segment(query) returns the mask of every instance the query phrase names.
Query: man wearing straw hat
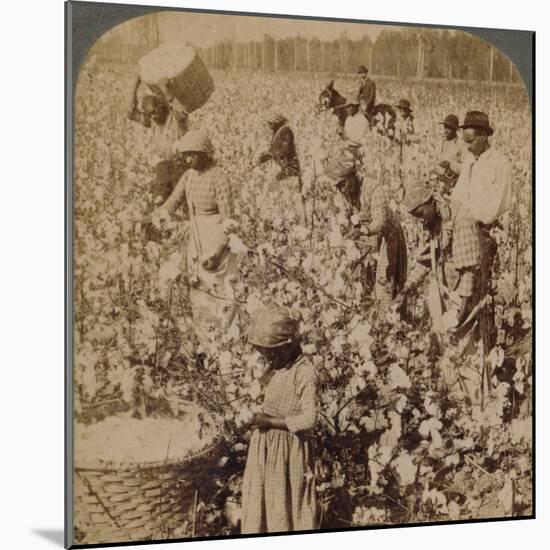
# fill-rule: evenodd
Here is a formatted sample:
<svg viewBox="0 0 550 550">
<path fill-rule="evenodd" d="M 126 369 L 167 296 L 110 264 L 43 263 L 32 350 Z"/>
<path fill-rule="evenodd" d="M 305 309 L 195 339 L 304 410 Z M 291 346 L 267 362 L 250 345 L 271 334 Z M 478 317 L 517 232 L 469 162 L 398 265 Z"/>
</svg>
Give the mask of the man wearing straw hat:
<svg viewBox="0 0 550 550">
<path fill-rule="evenodd" d="M 429 245 L 417 257 L 417 262 L 403 289 L 396 299 L 394 305 L 400 306 L 406 295 L 416 288 L 429 276 L 428 293 L 428 304 L 432 321 L 432 331 L 437 334 L 440 342 L 446 344 L 441 373 L 444 385 L 450 390 L 468 397 L 473 405 L 481 404 L 483 374 L 479 366 L 467 364 L 466 356 L 476 350 L 480 335 L 479 328 L 479 314 L 483 308 L 485 301 L 482 294 L 480 264 L 481 258 L 481 247 L 476 223 L 466 210 L 458 203 L 443 203 L 437 200 L 432 187 L 423 183 L 413 183 L 406 192 L 405 204 L 409 213 L 421 221 L 429 236 Z"/>
<path fill-rule="evenodd" d="M 479 111 L 470 111 L 465 116 L 464 123 L 459 127 L 463 129 L 463 140 L 466 151 L 460 174 L 451 198 L 465 207 L 478 224 L 482 248 L 482 268 L 483 286 L 486 294 L 492 295 L 491 283 L 493 262 L 497 251 L 497 243 L 489 232 L 496 226 L 501 218 L 511 207 L 512 178 L 511 164 L 507 157 L 490 145 L 489 138 L 494 132 L 486 113 Z M 494 313 L 491 299 L 484 315 L 483 327 L 489 347 L 492 347 L 494 339 Z"/>
</svg>

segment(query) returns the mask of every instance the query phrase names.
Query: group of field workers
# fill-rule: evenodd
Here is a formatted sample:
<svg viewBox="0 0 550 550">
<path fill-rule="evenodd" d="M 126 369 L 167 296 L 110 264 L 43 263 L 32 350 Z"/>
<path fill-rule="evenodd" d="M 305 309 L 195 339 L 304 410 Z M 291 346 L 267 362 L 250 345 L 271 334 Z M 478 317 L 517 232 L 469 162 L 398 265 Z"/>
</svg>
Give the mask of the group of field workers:
<svg viewBox="0 0 550 550">
<path fill-rule="evenodd" d="M 491 375 L 486 365 L 479 371 L 459 367 L 461 356 L 478 353 L 486 356 L 494 345 L 494 319 L 492 285 L 492 267 L 498 245 L 490 233 L 511 205 L 511 166 L 509 160 L 491 145 L 492 128 L 488 114 L 475 110 L 467 111 L 461 121 L 455 113 L 441 113 L 442 138 L 439 159 L 428 179 L 409 181 L 404 177 L 399 203 L 404 203 L 409 214 L 421 222 L 426 234 L 423 245 L 413 252 L 409 249 L 398 212 L 391 208 L 384 163 L 368 152 L 368 133 L 384 133 L 390 148 L 399 147 L 399 161 L 407 164 L 410 149 L 417 143 L 412 104 L 405 97 L 393 106 L 376 106 L 376 85 L 363 64 L 358 68 L 357 97 L 330 109 L 339 117 L 340 147 L 315 158 L 312 166 L 302 166 L 288 117 L 293 113 L 274 112 L 265 117 L 265 133 L 270 132 L 270 147 L 254 160 L 254 164 L 273 163 L 274 170 L 258 193 L 262 204 L 287 201 L 282 207 L 300 210 L 301 226 L 309 223 L 311 209 L 303 187 L 312 188 L 320 177 L 332 184 L 345 203 L 349 223 L 344 238 L 354 240 L 364 258 L 377 258 L 372 292 L 376 309 L 407 317 L 407 296 L 417 291 L 425 292 L 432 322 L 432 339 L 443 355 L 451 350 L 459 360 L 442 367 L 441 378 L 448 389 L 468 399 L 474 408 L 481 406 Z M 130 95 L 129 118 L 147 127 L 152 134 L 151 163 L 154 169 L 153 194 L 159 197 L 159 205 L 142 219 L 149 238 L 159 238 L 150 224 L 157 213 L 183 209 L 190 226 L 182 275 L 188 284 L 195 336 L 199 342 L 208 338 L 208 327 L 234 331 L 237 319 L 231 280 L 239 265 L 239 253 L 230 247 L 230 235 L 239 225 L 232 188 L 219 164 L 206 128 L 188 128 L 189 108 L 174 94 L 168 78 L 153 86 L 137 78 Z M 300 350 L 300 316 L 290 308 L 272 304 L 255 310 L 247 330 L 248 342 L 259 351 L 269 366 L 262 380 L 264 391 L 263 412 L 255 415 L 243 483 L 241 527 L 243 533 L 317 529 L 313 440 L 318 408 L 316 369 Z"/>
</svg>

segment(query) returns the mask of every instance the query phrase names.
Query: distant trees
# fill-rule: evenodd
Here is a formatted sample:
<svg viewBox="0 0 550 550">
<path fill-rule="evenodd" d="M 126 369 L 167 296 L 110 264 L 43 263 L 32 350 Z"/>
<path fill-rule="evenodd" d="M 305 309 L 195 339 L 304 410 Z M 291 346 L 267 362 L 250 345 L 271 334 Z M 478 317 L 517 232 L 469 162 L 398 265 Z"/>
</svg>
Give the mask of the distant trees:
<svg viewBox="0 0 550 550">
<path fill-rule="evenodd" d="M 266 34 L 262 40 L 248 41 L 238 39 L 221 41 L 210 47 L 198 50 L 209 67 L 223 69 L 243 69 L 273 71 L 306 71 L 344 73 L 356 71 L 359 64 L 364 64 L 376 75 L 406 78 L 448 78 L 473 80 L 518 81 L 515 68 L 504 54 L 483 40 L 463 31 L 409 27 L 403 28 L 387 29 L 381 32 L 374 43 L 367 35 L 359 39 L 351 39 L 344 33 L 334 40 L 322 41 L 318 38 L 300 35 L 278 39 Z M 93 52 L 98 58 L 108 61 L 135 63 L 143 55 L 159 44 L 159 24 L 156 14 L 132 20 L 112 30 L 94 45 Z"/>
<path fill-rule="evenodd" d="M 375 74 L 385 76 L 395 76 L 407 78 L 448 78 L 476 80 L 517 81 L 516 71 L 506 56 L 483 40 L 466 32 L 450 30 L 409 28 L 383 30 L 374 43 L 366 36 L 358 40 L 352 40 L 343 33 L 338 39 L 326 41 L 298 36 L 276 40 L 267 34 L 262 41 L 249 43 L 238 42 L 223 42 L 202 51 L 205 59 L 211 67 L 221 69 L 236 68 L 291 71 L 342 72 L 355 72 L 359 64 L 364 64 Z M 242 55 L 243 44 L 251 44 L 249 57 Z M 491 54 L 493 59 L 491 72 Z"/>
</svg>

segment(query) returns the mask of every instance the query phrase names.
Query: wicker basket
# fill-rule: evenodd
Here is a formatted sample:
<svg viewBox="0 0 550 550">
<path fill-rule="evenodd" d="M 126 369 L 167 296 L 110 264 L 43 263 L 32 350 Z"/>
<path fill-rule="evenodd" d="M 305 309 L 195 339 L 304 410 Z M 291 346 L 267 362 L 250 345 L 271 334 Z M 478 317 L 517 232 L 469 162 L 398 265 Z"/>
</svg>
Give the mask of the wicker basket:
<svg viewBox="0 0 550 550">
<path fill-rule="evenodd" d="M 172 537 L 175 529 L 184 525 L 186 521 L 192 524 L 195 493 L 200 490 L 201 482 L 217 464 L 222 451 L 221 439 L 196 454 L 180 459 L 172 459 L 162 462 L 109 466 L 102 462 L 92 463 L 87 461 L 85 465 L 75 464 L 74 493 L 75 527 L 84 534 L 84 539 L 78 543 L 91 544 L 165 539 Z"/>
<path fill-rule="evenodd" d="M 195 53 L 192 61 L 175 77 L 170 80 L 171 90 L 179 101 L 189 113 L 203 106 L 209 99 L 214 89 L 214 85 L 213 80 L 209 72 L 202 59 Z"/>
</svg>

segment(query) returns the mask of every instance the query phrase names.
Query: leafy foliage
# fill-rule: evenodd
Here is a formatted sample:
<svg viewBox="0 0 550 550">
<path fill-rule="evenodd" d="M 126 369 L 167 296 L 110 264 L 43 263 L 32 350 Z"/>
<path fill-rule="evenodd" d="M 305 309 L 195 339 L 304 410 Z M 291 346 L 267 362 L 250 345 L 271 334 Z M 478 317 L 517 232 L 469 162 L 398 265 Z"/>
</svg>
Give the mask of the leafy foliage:
<svg viewBox="0 0 550 550">
<path fill-rule="evenodd" d="M 270 136 L 264 118 L 273 98 L 295 128 L 302 166 L 310 170 L 315 159 L 338 146 L 334 117 L 312 114 L 322 75 L 278 76 L 232 73 L 215 74 L 217 87 L 208 105 L 191 116 L 191 126 L 209 128 L 221 165 L 232 184 L 239 209 L 240 229 L 231 236 L 231 246 L 244 257 L 233 283 L 241 332 L 211 333 L 211 344 L 199 346 L 193 339 L 187 282 L 181 268 L 188 226 L 178 215 L 152 220 L 162 238 L 151 242 L 131 222 L 154 207 L 146 131 L 124 118 L 124 102 L 129 73 L 123 66 L 105 65 L 82 71 L 77 92 L 75 142 L 75 400 L 78 419 L 88 423 L 114 411 L 100 407 L 106 400 L 137 416 L 185 414 L 187 402 L 196 401 L 204 407 L 203 426 L 214 425 L 226 441 L 227 452 L 211 475 L 216 491 L 201 495 L 196 518 L 196 535 L 216 535 L 238 532 L 240 489 L 252 414 L 261 407 L 261 389 L 257 380 L 263 369 L 259 356 L 245 344 L 243 333 L 251 313 L 262 303 L 274 302 L 300 309 L 304 319 L 304 351 L 317 366 L 320 379 L 321 418 L 317 430 L 317 486 L 321 510 L 321 528 L 530 514 L 531 510 L 531 231 L 530 208 L 531 176 L 529 107 L 523 91 L 467 84 L 409 83 L 389 84 L 379 92 L 387 102 L 408 96 L 414 104 L 420 143 L 412 147 L 401 173 L 404 179 L 424 176 L 435 163 L 440 139 L 438 121 L 449 112 L 463 113 L 473 102 L 490 113 L 497 129 L 493 143 L 514 160 L 514 206 L 495 234 L 499 247 L 495 276 L 498 341 L 489 358 L 493 370 L 492 397 L 481 414 L 458 396 L 447 394 L 439 383 L 441 355 L 429 334 L 429 317 L 421 288 L 403 321 L 391 311 L 376 312 L 370 291 L 372 258 L 365 260 L 354 242 L 343 237 L 349 223 L 342 201 L 324 178 L 310 178 L 305 190 L 308 213 L 307 226 L 299 224 L 299 207 L 282 181 L 277 201 L 262 202 L 259 194 L 271 168 L 252 165 Z M 393 207 L 401 216 L 412 254 L 422 239 L 421 228 L 401 210 L 399 153 L 380 136 L 372 136 L 368 144 L 369 159 L 382 159 Z M 479 356 L 468 359 L 479 367 Z"/>
</svg>

